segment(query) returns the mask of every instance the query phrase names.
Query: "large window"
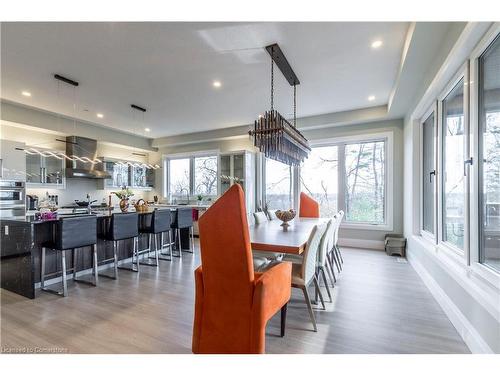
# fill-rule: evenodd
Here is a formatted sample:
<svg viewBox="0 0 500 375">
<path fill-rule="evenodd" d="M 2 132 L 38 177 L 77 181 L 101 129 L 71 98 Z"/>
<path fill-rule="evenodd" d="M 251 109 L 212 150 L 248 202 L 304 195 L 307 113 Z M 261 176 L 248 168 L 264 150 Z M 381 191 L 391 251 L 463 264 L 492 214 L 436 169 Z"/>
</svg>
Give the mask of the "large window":
<svg viewBox="0 0 500 375">
<path fill-rule="evenodd" d="M 265 201 L 269 209 L 286 209 L 293 208 L 292 179 L 291 167 L 280 162 L 269 159 L 265 159 Z"/>
<path fill-rule="evenodd" d="M 351 222 L 377 224 L 381 224 L 385 223 L 385 141 L 374 141 L 349 144 L 345 144 L 345 199 L 346 221 Z"/>
<path fill-rule="evenodd" d="M 479 58 L 479 170 L 479 213 L 480 217 L 479 224 L 479 262 L 500 271 L 500 34 Z"/>
<path fill-rule="evenodd" d="M 442 232 L 443 240 L 463 250 L 464 246 L 465 204 L 466 203 L 465 178 L 463 163 L 466 158 L 465 147 L 464 94 L 464 79 L 462 78 L 445 98 L 442 102 L 442 125 L 441 129 L 442 139 L 442 203 Z"/>
<path fill-rule="evenodd" d="M 194 157 L 194 193 L 197 195 L 209 196 L 213 196 L 217 195 L 217 156 L 209 156 L 205 157 Z"/>
<path fill-rule="evenodd" d="M 388 153 L 392 146 L 392 133 L 381 133 L 335 140 L 333 144 L 319 144 L 312 147 L 312 151 L 300 168 L 300 190 L 313 197 L 320 204 L 320 217 L 331 217 L 341 209 L 345 212 L 345 226 L 356 226 L 356 228 L 365 228 L 387 230 L 392 230 L 392 214 L 387 195 L 389 179 L 388 167 L 392 172 L 392 153 Z"/>
<path fill-rule="evenodd" d="M 314 147 L 308 158 L 304 162 L 301 168 L 300 178 L 301 190 L 314 198 L 320 204 L 320 213 L 322 217 L 331 217 L 337 212 L 338 190 L 338 146 L 323 146 L 321 147 Z"/>
<path fill-rule="evenodd" d="M 190 158 L 184 158 L 182 159 L 173 159 L 169 160 L 169 192 L 172 198 L 185 198 L 189 197 L 190 191 Z"/>
<path fill-rule="evenodd" d="M 201 195 L 205 197 L 215 197 L 218 193 L 218 155 L 200 155 L 181 158 L 166 159 L 165 165 L 168 166 L 168 179 L 167 183 L 168 189 L 165 196 L 170 196 L 171 199 L 178 199 L 187 200 L 190 196 L 197 195 Z"/>
<path fill-rule="evenodd" d="M 435 179 L 436 175 L 435 164 L 435 116 L 433 111 L 422 124 L 422 169 L 423 173 L 422 184 L 422 211 L 423 217 L 422 224 L 422 229 L 427 232 L 434 234 L 434 220 L 435 210 L 434 206 L 435 200 Z"/>
</svg>

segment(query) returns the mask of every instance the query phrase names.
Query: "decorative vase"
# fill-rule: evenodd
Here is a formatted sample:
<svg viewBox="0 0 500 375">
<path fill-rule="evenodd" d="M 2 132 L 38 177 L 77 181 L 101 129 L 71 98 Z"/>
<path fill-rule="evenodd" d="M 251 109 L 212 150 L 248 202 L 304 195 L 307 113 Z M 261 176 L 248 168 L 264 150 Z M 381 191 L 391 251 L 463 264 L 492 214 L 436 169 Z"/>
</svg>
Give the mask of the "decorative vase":
<svg viewBox="0 0 500 375">
<path fill-rule="evenodd" d="M 129 207 L 129 200 L 124 198 L 123 197 L 120 201 L 119 205 L 122 212 L 127 212 Z"/>
<path fill-rule="evenodd" d="M 284 231 L 287 231 L 288 227 L 289 226 L 288 221 L 293 220 L 296 214 L 295 210 L 291 209 L 290 209 L 286 211 L 276 210 L 275 214 L 278 219 L 282 221 L 281 227 L 282 226 Z"/>
</svg>

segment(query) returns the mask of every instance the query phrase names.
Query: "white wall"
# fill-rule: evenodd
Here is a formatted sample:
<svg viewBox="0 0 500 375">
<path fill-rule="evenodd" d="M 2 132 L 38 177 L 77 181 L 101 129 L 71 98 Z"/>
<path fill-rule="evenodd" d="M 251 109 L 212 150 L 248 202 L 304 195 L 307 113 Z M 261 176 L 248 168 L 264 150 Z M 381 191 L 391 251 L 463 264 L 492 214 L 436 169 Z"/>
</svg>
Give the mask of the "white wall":
<svg viewBox="0 0 500 375">
<path fill-rule="evenodd" d="M 407 256 L 409 261 L 421 277 L 442 307 L 473 353 L 500 353 L 500 286 L 485 279 L 477 273 L 462 259 L 452 256 L 450 252 L 426 239 L 420 235 L 420 158 L 419 119 L 430 104 L 445 87 L 486 31 L 488 25 L 471 23 L 458 35 L 451 35 L 442 45 L 442 56 L 437 57 L 435 64 L 423 81 L 419 96 L 405 119 L 404 128 L 404 233 L 408 240 Z M 477 244 L 471 242 L 471 252 L 477 251 Z M 470 220 L 478 220 L 474 217 Z"/>
</svg>

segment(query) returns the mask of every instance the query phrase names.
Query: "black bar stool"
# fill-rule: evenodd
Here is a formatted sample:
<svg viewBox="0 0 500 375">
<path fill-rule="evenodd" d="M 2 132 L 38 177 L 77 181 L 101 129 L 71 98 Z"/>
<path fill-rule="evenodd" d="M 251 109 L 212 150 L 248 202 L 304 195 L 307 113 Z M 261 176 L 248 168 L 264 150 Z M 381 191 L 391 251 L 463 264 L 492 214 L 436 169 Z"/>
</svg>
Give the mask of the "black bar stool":
<svg viewBox="0 0 500 375">
<path fill-rule="evenodd" d="M 145 218 L 139 230 L 139 233 L 143 234 L 148 234 L 148 238 L 149 248 L 140 251 L 139 254 L 147 252 L 148 254 L 148 259 L 155 259 L 155 263 L 145 262 L 141 262 L 141 264 L 159 267 L 159 253 L 161 249 L 158 245 L 158 235 L 161 234 L 161 246 L 163 246 L 163 233 L 168 231 L 170 238 L 171 215 L 170 210 L 166 209 L 163 210 L 155 209 L 149 217 L 149 221 Z M 151 251 L 154 251 L 154 258 L 149 256 L 149 255 Z M 153 238 L 154 240 L 154 250 L 153 249 Z M 167 260 L 171 260 L 167 258 L 161 258 Z"/>
<path fill-rule="evenodd" d="M 193 225 L 192 208 L 178 208 L 172 224 L 170 228 L 175 229 L 176 239 L 178 246 L 179 257 L 182 257 L 181 233 L 181 229 L 189 229 L 190 239 L 190 245 L 188 252 L 194 253 L 194 236 Z"/>
<path fill-rule="evenodd" d="M 55 237 L 53 242 L 44 243 L 42 246 L 41 269 L 41 290 L 61 295 L 65 297 L 68 295 L 67 284 L 66 250 L 72 250 L 73 254 L 73 267 L 68 270 L 73 271 L 73 280 L 77 282 L 89 283 L 88 281 L 76 279 L 76 249 L 84 247 L 91 246 L 93 253 L 92 261 L 93 267 L 94 282 L 89 284 L 96 286 L 98 285 L 97 258 L 97 218 L 94 214 L 93 215 L 79 216 L 63 218 L 59 219 L 56 224 Z M 45 273 L 46 254 L 46 249 L 50 249 L 61 252 L 61 271 L 48 274 Z M 45 287 L 45 277 L 62 273 L 62 278 L 63 292 Z"/>
<path fill-rule="evenodd" d="M 106 234 L 106 240 L 113 241 L 114 267 L 114 278 L 117 278 L 117 268 L 139 272 L 139 257 L 137 251 L 137 244 L 139 232 L 138 229 L 138 213 L 114 213 L 111 217 L 109 227 Z M 132 263 L 130 267 L 122 266 L 118 267 L 117 253 L 118 241 L 126 240 L 128 239 L 133 239 L 133 244 Z M 134 258 L 136 258 L 136 266 L 134 269 Z"/>
</svg>

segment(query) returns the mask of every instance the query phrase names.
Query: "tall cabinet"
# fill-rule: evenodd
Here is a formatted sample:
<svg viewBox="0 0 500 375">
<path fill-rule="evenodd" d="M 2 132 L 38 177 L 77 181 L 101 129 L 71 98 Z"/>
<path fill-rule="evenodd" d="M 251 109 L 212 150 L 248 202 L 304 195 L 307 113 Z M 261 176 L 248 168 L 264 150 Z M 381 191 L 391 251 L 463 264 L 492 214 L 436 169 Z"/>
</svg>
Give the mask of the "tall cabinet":
<svg viewBox="0 0 500 375">
<path fill-rule="evenodd" d="M 64 188 L 65 184 L 65 164 L 64 159 L 60 159 L 52 156 L 43 156 L 39 154 L 26 154 L 26 182 L 28 187 Z"/>
<path fill-rule="evenodd" d="M 239 151 L 235 152 L 220 154 L 219 167 L 220 172 L 219 179 L 219 189 L 220 195 L 224 194 L 231 186 L 237 183 L 241 185 L 245 194 L 247 212 L 250 213 L 254 211 L 255 207 L 255 158 L 253 153 L 246 151 Z"/>
</svg>

